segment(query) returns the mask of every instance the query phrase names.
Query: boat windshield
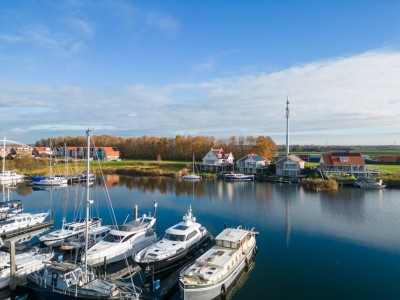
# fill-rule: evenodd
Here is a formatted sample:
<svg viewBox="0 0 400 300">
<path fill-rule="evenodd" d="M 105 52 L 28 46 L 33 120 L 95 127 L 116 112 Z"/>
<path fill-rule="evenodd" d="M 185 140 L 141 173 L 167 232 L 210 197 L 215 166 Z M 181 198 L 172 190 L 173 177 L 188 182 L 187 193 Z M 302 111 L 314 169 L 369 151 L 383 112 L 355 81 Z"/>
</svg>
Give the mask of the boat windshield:
<svg viewBox="0 0 400 300">
<path fill-rule="evenodd" d="M 110 233 L 106 235 L 103 239 L 103 241 L 114 243 L 119 243 L 124 237 L 125 236 L 115 235 Z"/>
<path fill-rule="evenodd" d="M 185 235 L 179 235 L 166 233 L 165 238 L 165 239 L 173 241 L 185 241 Z"/>
</svg>

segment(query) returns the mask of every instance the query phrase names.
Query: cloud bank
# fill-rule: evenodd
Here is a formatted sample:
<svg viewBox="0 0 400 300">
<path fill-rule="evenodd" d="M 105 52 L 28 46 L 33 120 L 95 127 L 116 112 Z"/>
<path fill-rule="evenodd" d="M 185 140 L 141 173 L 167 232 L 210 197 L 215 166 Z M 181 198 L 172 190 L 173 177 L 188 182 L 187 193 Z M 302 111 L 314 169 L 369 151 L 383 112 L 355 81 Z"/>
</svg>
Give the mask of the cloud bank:
<svg viewBox="0 0 400 300">
<path fill-rule="evenodd" d="M 189 135 L 211 135 L 224 138 L 233 135 L 269 135 L 279 144 L 284 144 L 285 128 L 285 103 L 288 96 L 290 104 L 290 128 L 292 144 L 393 144 L 399 136 L 398 113 L 400 106 L 400 85 L 397 78 L 400 73 L 400 52 L 392 50 L 378 50 L 361 54 L 305 64 L 274 72 L 252 74 L 230 78 L 220 78 L 203 82 L 183 82 L 160 86 L 151 86 L 139 84 L 97 87 L 33 85 L 12 81 L 5 78 L 0 78 L 0 116 L 1 134 L 28 144 L 49 136 L 82 135 L 87 127 L 94 128 L 94 134 L 107 134 L 127 137 L 147 135 L 162 136 Z"/>
</svg>

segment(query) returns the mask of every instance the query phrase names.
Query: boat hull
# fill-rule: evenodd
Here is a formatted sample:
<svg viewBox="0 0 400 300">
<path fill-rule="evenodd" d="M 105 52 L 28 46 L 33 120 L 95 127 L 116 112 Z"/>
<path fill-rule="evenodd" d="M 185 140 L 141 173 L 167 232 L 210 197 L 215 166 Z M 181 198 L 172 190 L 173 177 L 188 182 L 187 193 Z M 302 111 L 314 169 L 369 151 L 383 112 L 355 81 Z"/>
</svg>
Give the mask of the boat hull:
<svg viewBox="0 0 400 300">
<path fill-rule="evenodd" d="M 187 262 L 201 251 L 203 251 L 211 242 L 211 237 L 209 233 L 205 234 L 198 242 L 192 245 L 189 249 L 185 249 L 170 258 L 156 261 L 144 262 L 140 262 L 136 261 L 143 271 L 146 277 L 160 278 L 165 276 L 172 272 Z"/>
<path fill-rule="evenodd" d="M 138 243 L 134 245 L 128 245 L 129 248 L 125 247 L 120 249 L 115 253 L 112 253 L 112 256 L 110 256 L 111 248 L 109 252 L 109 256 L 101 254 L 94 256 L 88 256 L 87 260 L 89 265 L 93 267 L 101 266 L 105 264 L 109 264 L 117 262 L 135 254 L 137 252 L 145 248 L 150 245 L 156 241 L 156 235 L 152 235 L 143 239 Z M 146 233 L 141 233 L 144 235 Z"/>
<path fill-rule="evenodd" d="M 51 300 L 62 300 L 85 299 L 106 299 L 111 300 L 116 299 L 120 299 L 120 295 L 112 296 L 106 295 L 100 296 L 102 295 L 90 295 L 86 293 L 83 293 L 79 291 L 76 293 L 72 291 L 67 291 L 55 288 L 51 289 L 44 287 L 42 287 L 32 280 L 28 278 L 27 285 L 40 299 Z"/>
<path fill-rule="evenodd" d="M 229 290 L 231 290 L 233 286 L 235 286 L 241 275 L 248 267 L 251 261 L 251 260 L 255 259 L 256 251 L 256 247 L 255 243 L 246 256 L 243 257 L 239 264 L 228 274 L 216 283 L 211 284 L 203 286 L 193 285 L 184 285 L 181 281 L 179 282 L 180 296 L 181 299 L 199 300 L 210 299 L 215 299 L 221 295 L 226 297 Z"/>
</svg>

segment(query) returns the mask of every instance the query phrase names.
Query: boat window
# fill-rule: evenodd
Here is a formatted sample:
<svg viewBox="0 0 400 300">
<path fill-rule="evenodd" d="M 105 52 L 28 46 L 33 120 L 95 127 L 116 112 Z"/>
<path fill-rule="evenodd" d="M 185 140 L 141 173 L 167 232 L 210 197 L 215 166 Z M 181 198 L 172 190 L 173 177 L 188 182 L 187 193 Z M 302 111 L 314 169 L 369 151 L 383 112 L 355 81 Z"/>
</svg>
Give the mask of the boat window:
<svg viewBox="0 0 400 300">
<path fill-rule="evenodd" d="M 135 234 L 136 233 L 128 235 L 123 238 L 122 242 L 124 242 L 128 240 L 134 236 Z"/>
<path fill-rule="evenodd" d="M 223 247 L 230 248 L 230 243 L 231 245 L 230 241 L 223 241 Z"/>
<path fill-rule="evenodd" d="M 187 239 L 188 240 L 189 240 L 195 236 L 196 236 L 197 232 L 195 229 L 193 232 L 192 230 L 192 232 L 188 234 Z"/>
<path fill-rule="evenodd" d="M 223 246 L 223 242 L 220 240 L 216 240 L 216 245 L 219 246 Z"/>
<path fill-rule="evenodd" d="M 168 232 L 165 236 L 165 239 L 172 241 L 185 241 L 185 235 L 184 235 L 168 234 Z"/>
<path fill-rule="evenodd" d="M 124 237 L 125 236 L 120 236 L 109 233 L 109 234 L 106 235 L 103 240 L 107 242 L 115 243 L 119 243 Z"/>
<path fill-rule="evenodd" d="M 173 228 L 173 229 L 180 230 L 184 231 L 185 230 L 189 228 L 190 227 L 182 225 L 178 225 L 174 227 Z"/>
</svg>

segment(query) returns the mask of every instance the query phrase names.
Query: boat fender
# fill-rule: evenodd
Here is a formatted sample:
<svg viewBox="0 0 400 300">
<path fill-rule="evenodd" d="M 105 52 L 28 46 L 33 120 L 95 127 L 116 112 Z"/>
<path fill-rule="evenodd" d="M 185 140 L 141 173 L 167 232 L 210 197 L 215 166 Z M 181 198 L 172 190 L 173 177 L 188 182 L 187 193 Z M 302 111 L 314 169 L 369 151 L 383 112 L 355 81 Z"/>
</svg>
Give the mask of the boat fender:
<svg viewBox="0 0 400 300">
<path fill-rule="evenodd" d="M 223 297 L 226 293 L 226 291 L 225 284 L 222 284 L 221 289 L 221 293 Z"/>
<path fill-rule="evenodd" d="M 258 249 L 256 245 L 253 250 L 253 252 L 256 256 L 258 253 Z"/>
</svg>

